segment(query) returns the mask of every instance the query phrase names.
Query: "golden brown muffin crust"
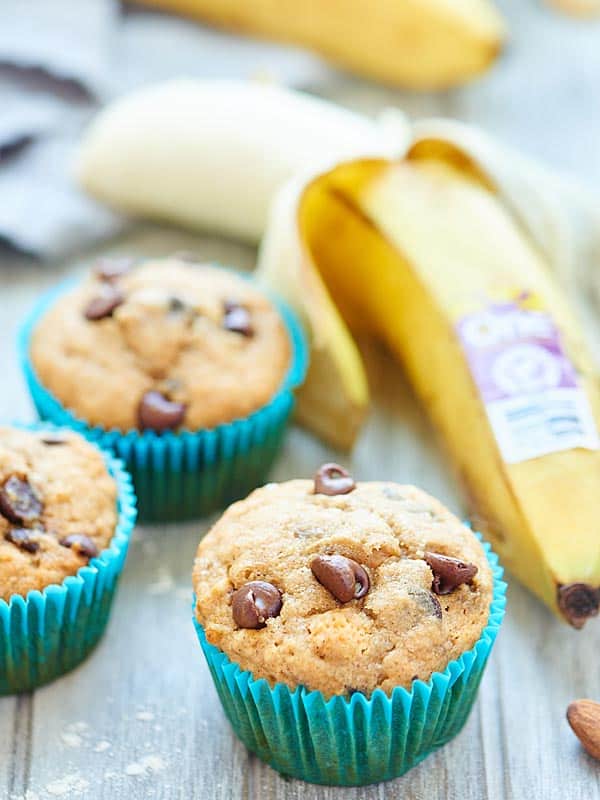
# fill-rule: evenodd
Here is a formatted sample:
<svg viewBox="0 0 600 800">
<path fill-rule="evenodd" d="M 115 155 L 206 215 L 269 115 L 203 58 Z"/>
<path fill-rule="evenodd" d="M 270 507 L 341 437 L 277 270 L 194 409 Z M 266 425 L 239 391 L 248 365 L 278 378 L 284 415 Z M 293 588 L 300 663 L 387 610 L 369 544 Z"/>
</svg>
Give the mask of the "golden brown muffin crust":
<svg viewBox="0 0 600 800">
<path fill-rule="evenodd" d="M 107 281 L 95 272 L 80 286 L 60 298 L 41 319 L 33 334 L 30 355 L 40 381 L 69 409 L 90 424 L 123 430 L 156 426 L 140 422 L 139 406 L 147 392 L 157 392 L 184 410 L 170 427 L 207 428 L 245 416 L 267 403 L 280 386 L 290 361 L 290 342 L 280 315 L 268 300 L 242 278 L 217 267 L 189 263 L 177 258 L 144 262 Z M 116 292 L 116 306 L 109 308 Z"/>
<path fill-rule="evenodd" d="M 432 497 L 413 487 L 387 483 L 360 483 L 347 494 L 332 496 L 315 494 L 313 481 L 296 480 L 255 490 L 248 498 L 231 506 L 200 544 L 192 577 L 197 598 L 196 613 L 210 643 L 224 651 L 233 662 L 272 683 L 282 682 L 293 688 L 300 684 L 328 695 L 360 691 L 369 696 L 378 686 L 389 694 L 395 686 L 409 687 L 415 676 L 425 680 L 475 644 L 486 624 L 492 596 L 492 575 L 483 549 L 473 533 Z M 370 579 L 370 589 L 363 598 L 341 603 L 314 577 L 311 561 L 320 554 L 339 554 L 364 566 Z M 242 629 L 233 621 L 232 593 L 250 581 L 267 581 L 282 592 L 281 612 L 260 629 Z M 433 574 L 424 557 L 427 551 L 457 558 L 477 567 L 475 578 L 446 595 L 432 593 Z"/>
<path fill-rule="evenodd" d="M 117 490 L 116 483 L 108 472 L 100 452 L 76 433 L 34 432 L 0 426 L 0 598 L 8 601 L 13 594 L 25 595 L 33 589 L 41 590 L 51 584 L 58 584 L 88 563 L 90 557 L 85 551 L 100 552 L 108 546 L 114 534 L 117 520 L 116 500 Z M 15 503 L 15 486 L 26 497 L 20 505 Z M 15 519 L 21 513 L 25 514 L 26 519 Z M 73 536 L 86 538 L 73 540 Z"/>
</svg>

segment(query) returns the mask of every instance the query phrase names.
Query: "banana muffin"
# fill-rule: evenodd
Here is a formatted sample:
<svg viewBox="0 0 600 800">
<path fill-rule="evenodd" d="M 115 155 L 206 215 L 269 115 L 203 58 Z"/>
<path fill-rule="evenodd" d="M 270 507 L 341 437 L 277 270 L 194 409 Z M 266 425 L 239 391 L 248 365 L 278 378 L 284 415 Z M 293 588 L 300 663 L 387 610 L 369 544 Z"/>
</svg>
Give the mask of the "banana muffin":
<svg viewBox="0 0 600 800">
<path fill-rule="evenodd" d="M 85 282 L 60 297 L 37 323 L 31 340 L 30 357 L 39 381 L 70 411 L 89 424 L 117 430 L 161 430 L 209 428 L 248 415 L 268 402 L 281 384 L 290 362 L 291 346 L 285 326 L 276 308 L 243 278 L 217 267 L 186 261 L 182 256 L 136 263 L 125 260 L 105 260 L 99 263 Z"/>
<path fill-rule="evenodd" d="M 436 500 L 415 487 L 386 482 L 356 483 L 340 465 L 326 464 L 312 480 L 299 480 L 267 485 L 229 508 L 199 545 L 192 578 L 197 600 L 195 614 L 208 640 L 242 668 L 272 684 L 282 682 L 292 689 L 300 685 L 328 696 L 360 692 L 369 697 L 377 687 L 389 694 L 397 686 L 409 687 L 416 678 L 425 681 L 475 645 L 488 621 L 494 580 L 484 551 L 474 534 Z"/>
<path fill-rule="evenodd" d="M 67 576 L 73 575 L 110 544 L 117 522 L 117 485 L 108 472 L 101 453 L 78 434 L 60 431 L 33 431 L 0 426 L 0 598 L 7 601 L 15 594 L 24 596 L 32 590 L 42 590 L 49 585 L 62 583 Z"/>
</svg>

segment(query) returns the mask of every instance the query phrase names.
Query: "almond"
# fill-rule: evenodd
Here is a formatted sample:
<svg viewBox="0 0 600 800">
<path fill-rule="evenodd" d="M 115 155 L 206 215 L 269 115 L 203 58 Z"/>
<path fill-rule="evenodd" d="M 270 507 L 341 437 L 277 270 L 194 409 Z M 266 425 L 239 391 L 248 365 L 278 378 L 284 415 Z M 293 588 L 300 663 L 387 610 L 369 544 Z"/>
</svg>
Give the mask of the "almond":
<svg viewBox="0 0 600 800">
<path fill-rule="evenodd" d="M 581 699 L 573 702 L 568 706 L 567 713 L 567 719 L 572 729 L 580 741 L 585 750 L 593 757 L 600 760 L 600 703 L 587 699 Z"/>
</svg>

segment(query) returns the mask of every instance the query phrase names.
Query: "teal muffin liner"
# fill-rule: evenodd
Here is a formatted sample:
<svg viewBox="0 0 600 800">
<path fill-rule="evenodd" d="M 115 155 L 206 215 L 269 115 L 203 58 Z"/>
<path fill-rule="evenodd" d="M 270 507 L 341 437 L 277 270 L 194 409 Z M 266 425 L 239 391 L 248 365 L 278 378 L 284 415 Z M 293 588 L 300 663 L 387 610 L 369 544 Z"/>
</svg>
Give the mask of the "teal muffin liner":
<svg viewBox="0 0 600 800">
<path fill-rule="evenodd" d="M 395 688 L 390 697 L 378 688 L 369 699 L 361 693 L 325 699 L 322 693 L 299 687 L 293 692 L 281 682 L 272 687 L 265 679 L 257 679 L 234 663 L 221 651 L 207 642 L 203 629 L 194 616 L 196 631 L 226 714 L 236 734 L 253 753 L 281 773 L 313 783 L 343 786 L 364 785 L 399 777 L 455 736 L 462 728 L 473 705 L 484 669 L 504 615 L 506 584 L 501 580 L 503 571 L 489 545 L 483 543 L 493 573 L 494 587 L 488 623 L 474 647 L 449 664 L 444 672 L 434 673 L 428 682 L 415 680 L 410 691 L 400 687 Z"/>
<path fill-rule="evenodd" d="M 118 517 L 115 532 L 109 546 L 74 575 L 68 577 L 59 585 L 51 585 L 40 591 L 31 591 L 25 596 L 13 595 L 8 602 L 0 599 L 0 696 L 28 691 L 51 681 L 72 669 L 85 659 L 101 638 L 108 620 L 117 583 L 125 561 L 129 542 L 136 518 L 136 501 L 130 477 L 124 469 L 121 461 L 108 453 L 102 452 L 106 465 L 118 488 L 117 503 Z M 19 425 L 26 430 L 60 430 L 52 425 Z"/>
<path fill-rule="evenodd" d="M 103 448 L 111 450 L 122 459 L 132 476 L 138 500 L 139 517 L 145 521 L 172 521 L 201 517 L 247 495 L 251 490 L 264 483 L 282 443 L 284 432 L 294 405 L 293 390 L 303 382 L 308 364 L 308 351 L 303 331 L 293 312 L 279 300 L 268 295 L 281 314 L 289 336 L 291 347 L 290 367 L 277 392 L 267 404 L 248 416 L 209 429 L 160 432 L 131 430 L 126 432 L 89 425 L 64 406 L 39 380 L 29 357 L 31 336 L 39 319 L 61 294 L 76 285 L 76 281 L 69 280 L 44 295 L 32 311 L 21 330 L 19 338 L 19 354 L 26 381 L 36 409 L 41 419 L 74 429 Z"/>
</svg>

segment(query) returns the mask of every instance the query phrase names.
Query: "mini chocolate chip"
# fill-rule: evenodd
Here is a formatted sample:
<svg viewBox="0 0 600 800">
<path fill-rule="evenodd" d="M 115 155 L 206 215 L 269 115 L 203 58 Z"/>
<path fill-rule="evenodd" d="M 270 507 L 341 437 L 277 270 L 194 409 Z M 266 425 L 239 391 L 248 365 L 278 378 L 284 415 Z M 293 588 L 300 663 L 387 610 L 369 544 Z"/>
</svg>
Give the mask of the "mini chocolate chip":
<svg viewBox="0 0 600 800">
<path fill-rule="evenodd" d="M 434 574 L 432 585 L 432 591 L 439 595 L 444 595 L 452 592 L 462 584 L 470 583 L 478 570 L 477 566 L 473 564 L 467 563 L 455 558 L 431 552 L 425 552 L 424 559 Z"/>
<path fill-rule="evenodd" d="M 316 579 L 338 600 L 343 603 L 364 597 L 370 589 L 370 581 L 366 570 L 359 564 L 353 560 L 337 554 L 316 556 L 311 563 L 311 569 Z"/>
<path fill-rule="evenodd" d="M 48 433 L 44 433 L 41 439 L 42 443 L 49 446 L 62 445 L 67 444 L 68 440 L 63 434 L 50 432 Z"/>
<path fill-rule="evenodd" d="M 94 268 L 95 275 L 101 280 L 109 283 L 118 280 L 121 276 L 130 271 L 134 263 L 134 259 L 123 256 L 117 256 L 113 257 L 108 257 L 100 259 L 96 264 Z"/>
<path fill-rule="evenodd" d="M 600 605 L 600 590 L 584 583 L 572 583 L 559 586 L 557 590 L 557 599 L 559 608 L 568 622 L 577 629 L 582 629 L 587 619 L 598 614 Z"/>
<path fill-rule="evenodd" d="M 168 308 L 170 313 L 181 313 L 189 308 L 187 304 L 180 297 L 176 296 L 171 296 L 168 300 Z"/>
<path fill-rule="evenodd" d="M 88 536 L 80 534 L 72 534 L 60 539 L 59 542 L 62 546 L 72 549 L 78 554 L 89 559 L 97 556 L 99 552 L 95 542 Z"/>
<path fill-rule="evenodd" d="M 31 531 L 27 529 L 13 528 L 5 533 L 5 539 L 15 545 L 20 549 L 32 553 L 36 553 L 39 549 L 39 543 L 31 539 Z"/>
<path fill-rule="evenodd" d="M 233 593 L 232 600 L 232 612 L 234 621 L 239 628 L 258 629 L 265 627 L 267 619 L 277 617 L 280 613 L 282 605 L 282 599 L 280 591 L 270 583 L 262 581 L 253 581 L 244 585 Z"/>
<path fill-rule="evenodd" d="M 331 496 L 346 494 L 354 490 L 356 487 L 355 483 L 349 472 L 341 466 L 335 463 L 326 463 L 319 468 L 314 478 L 314 490 L 315 494 L 323 494 Z"/>
<path fill-rule="evenodd" d="M 42 503 L 27 480 L 22 480 L 13 474 L 4 484 L 0 490 L 0 514 L 13 523 L 33 522 L 39 518 L 42 512 Z"/>
<path fill-rule="evenodd" d="M 223 327 L 232 332 L 238 333 L 247 337 L 251 337 L 254 332 L 251 320 L 251 316 L 248 309 L 235 301 L 224 301 L 223 307 L 224 307 Z"/>
<path fill-rule="evenodd" d="M 416 602 L 419 606 L 427 615 L 442 619 L 442 608 L 436 596 L 430 591 L 419 587 L 410 590 L 409 594 Z"/>
<path fill-rule="evenodd" d="M 91 321 L 95 321 L 112 316 L 114 310 L 124 302 L 124 296 L 120 290 L 110 284 L 106 284 L 98 295 L 91 299 L 84 312 L 85 318 Z"/>
<path fill-rule="evenodd" d="M 182 403 L 171 401 L 158 391 L 153 390 L 146 393 L 142 398 L 138 408 L 138 420 L 140 429 L 149 429 L 158 431 L 174 429 L 181 425 L 185 416 L 186 406 Z"/>
</svg>

